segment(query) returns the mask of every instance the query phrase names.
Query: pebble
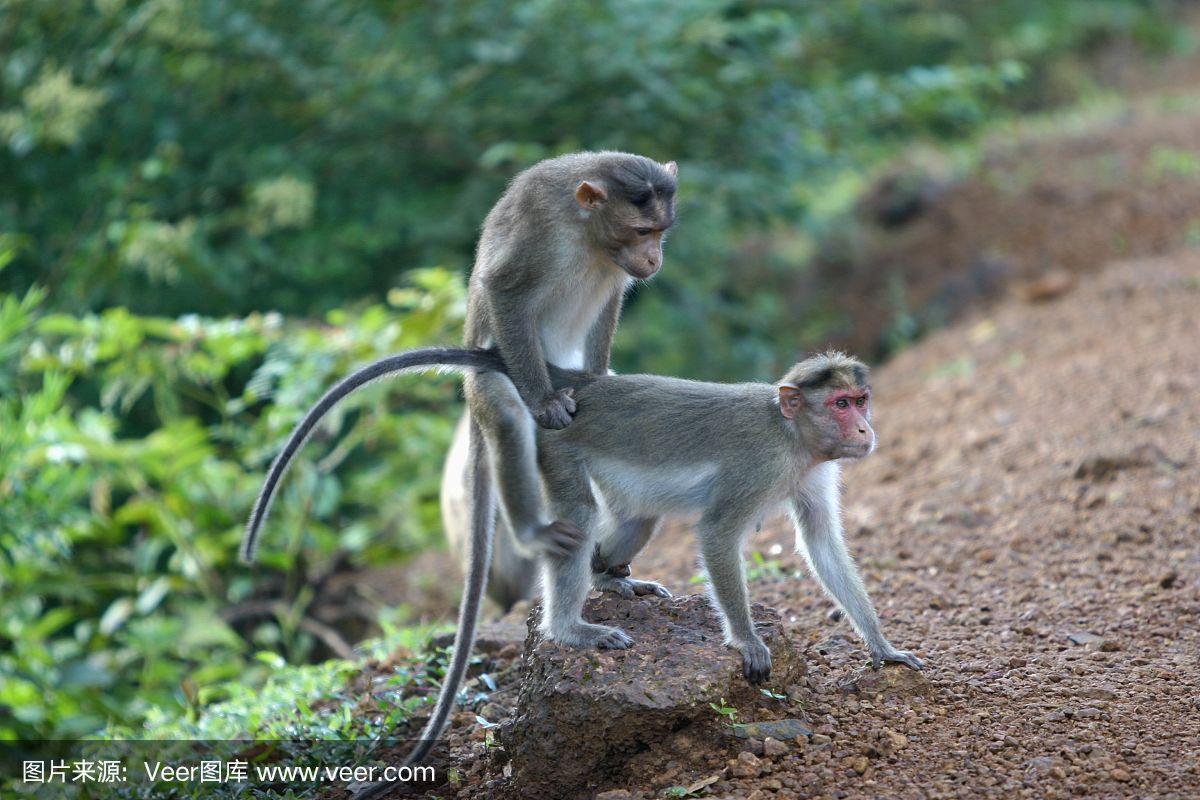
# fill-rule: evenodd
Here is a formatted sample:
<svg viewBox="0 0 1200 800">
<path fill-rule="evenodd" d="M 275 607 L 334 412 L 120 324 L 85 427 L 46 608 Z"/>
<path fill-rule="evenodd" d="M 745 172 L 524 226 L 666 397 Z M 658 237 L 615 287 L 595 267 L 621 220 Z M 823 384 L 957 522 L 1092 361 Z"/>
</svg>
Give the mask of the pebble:
<svg viewBox="0 0 1200 800">
<path fill-rule="evenodd" d="M 763 752 L 766 757 L 770 758 L 774 758 L 786 755 L 789 751 L 788 746 L 783 742 L 772 737 L 768 737 L 763 740 Z"/>
<path fill-rule="evenodd" d="M 762 763 L 760 759 L 752 753 L 748 751 L 742 751 L 737 757 L 729 762 L 730 770 L 731 774 L 737 777 L 757 777 L 762 768 Z"/>
</svg>

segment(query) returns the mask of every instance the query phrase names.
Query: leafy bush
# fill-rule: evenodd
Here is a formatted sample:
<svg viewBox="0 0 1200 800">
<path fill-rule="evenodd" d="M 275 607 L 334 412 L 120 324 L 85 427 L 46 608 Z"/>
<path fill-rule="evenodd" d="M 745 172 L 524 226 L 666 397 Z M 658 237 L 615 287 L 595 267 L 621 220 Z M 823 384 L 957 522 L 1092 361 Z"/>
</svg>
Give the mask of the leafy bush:
<svg viewBox="0 0 1200 800">
<path fill-rule="evenodd" d="M 360 362 L 427 342 L 455 340 L 464 310 L 462 281 L 443 270 L 413 272 L 414 287 L 392 292 L 388 304 L 330 313 L 324 324 L 291 325 L 275 314 L 224 319 L 138 317 L 119 307 L 79 318 L 45 312 L 44 291 L 0 295 L 0 584 L 5 612 L 0 618 L 0 737 L 68 737 L 92 732 L 109 721 L 134 722 L 154 708 L 177 708 L 212 684 L 250 673 L 246 644 L 221 613 L 251 596 L 250 574 L 234 562 L 242 525 L 269 460 L 304 410 L 329 384 Z M 404 396 L 388 400 L 395 387 L 371 386 L 337 412 L 295 468 L 277 506 L 261 560 L 281 575 L 286 612 L 281 621 L 246 631 L 252 644 L 283 649 L 292 660 L 303 660 L 313 645 L 311 634 L 292 625 L 313 597 L 304 586 L 342 562 L 381 561 L 424 546 L 435 528 L 439 463 L 451 433 L 452 380 L 404 381 Z"/>
</svg>

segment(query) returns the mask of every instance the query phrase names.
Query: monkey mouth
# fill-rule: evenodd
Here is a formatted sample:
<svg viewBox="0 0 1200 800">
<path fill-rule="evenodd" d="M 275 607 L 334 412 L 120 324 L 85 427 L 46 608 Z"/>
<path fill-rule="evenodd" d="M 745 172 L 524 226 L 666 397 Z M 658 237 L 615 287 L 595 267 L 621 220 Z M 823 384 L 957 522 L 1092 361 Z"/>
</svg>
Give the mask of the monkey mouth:
<svg viewBox="0 0 1200 800">
<path fill-rule="evenodd" d="M 843 445 L 843 454 L 840 458 L 856 459 L 863 458 L 871 454 L 875 448 L 875 443 L 873 442 L 867 442 L 855 444 L 847 444 Z"/>
<path fill-rule="evenodd" d="M 618 266 L 624 271 L 632 277 L 639 280 L 646 280 L 652 277 L 659 271 L 660 267 L 656 266 L 652 267 L 644 267 L 640 268 L 631 266 L 618 262 Z"/>
</svg>

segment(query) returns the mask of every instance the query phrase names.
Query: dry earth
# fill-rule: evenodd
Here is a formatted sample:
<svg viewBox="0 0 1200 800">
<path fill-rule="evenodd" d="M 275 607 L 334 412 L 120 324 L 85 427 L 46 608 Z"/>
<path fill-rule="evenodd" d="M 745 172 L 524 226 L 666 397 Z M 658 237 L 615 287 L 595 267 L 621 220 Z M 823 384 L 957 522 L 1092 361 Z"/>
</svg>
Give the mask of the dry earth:
<svg viewBox="0 0 1200 800">
<path fill-rule="evenodd" d="M 751 798 L 1200 797 L 1200 253 L 1185 251 L 1172 256 L 1114 264 L 1081 284 L 1010 300 L 943 330 L 897 357 L 873 375 L 880 452 L 847 470 L 845 497 L 848 537 L 893 643 L 919 652 L 930 666 L 922 679 L 911 680 L 898 668 L 846 687 L 861 672 L 865 653 L 846 623 L 829 620 L 830 606 L 792 551 L 792 534 L 781 524 L 769 527 L 750 542 L 767 559 L 752 587 L 753 598 L 778 610 L 807 662 L 807 677 L 787 697 L 739 708 L 741 721 L 801 717 L 816 734 L 780 744 L 698 733 L 652 747 L 598 780 L 608 799 L 661 797 L 673 787 L 696 786 L 694 796 Z M 462 778 L 434 792 L 439 796 L 506 795 L 519 788 L 502 777 L 503 755 L 488 747 L 473 714 L 462 713 L 447 739 L 441 767 L 455 766 Z M 698 592 L 689 531 L 681 524 L 665 532 L 634 570 L 680 591 Z M 505 677 L 484 715 L 503 715 L 514 701 L 520 656 L 511 646 L 492 650 L 487 667 Z"/>
</svg>

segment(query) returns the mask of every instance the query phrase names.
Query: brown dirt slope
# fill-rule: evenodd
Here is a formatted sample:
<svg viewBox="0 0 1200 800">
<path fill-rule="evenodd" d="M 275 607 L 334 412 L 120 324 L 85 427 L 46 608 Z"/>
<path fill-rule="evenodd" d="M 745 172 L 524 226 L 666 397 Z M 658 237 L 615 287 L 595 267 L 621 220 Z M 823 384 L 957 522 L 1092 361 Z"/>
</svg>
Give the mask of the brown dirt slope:
<svg viewBox="0 0 1200 800">
<path fill-rule="evenodd" d="M 929 663 L 930 694 L 901 692 L 897 698 L 846 694 L 837 687 L 865 658 L 847 625 L 826 620 L 827 605 L 811 579 L 760 581 L 754 599 L 779 607 L 798 639 L 810 641 L 808 716 L 832 741 L 828 747 L 801 747 L 768 761 L 756 778 L 723 779 L 708 790 L 712 796 L 949 797 L 1200 797 L 1200 255 L 1189 252 L 1172 257 L 1120 263 L 1054 302 L 1035 304 L 1013 301 L 932 336 L 880 369 L 874 377 L 881 451 L 846 472 L 847 535 L 894 644 L 917 650 Z M 772 544 L 790 545 L 791 533 L 781 528 L 760 534 L 753 547 L 769 552 Z M 676 550 L 674 573 L 689 570 L 683 551 Z M 647 784 L 636 791 L 649 798 L 664 788 Z M 788 555 L 780 567 L 803 569 L 797 557 Z"/>
<path fill-rule="evenodd" d="M 765 557 L 750 588 L 754 600 L 777 608 L 808 665 L 804 683 L 737 710 L 742 723 L 799 717 L 816 735 L 787 742 L 743 740 L 720 734 L 722 721 L 657 742 L 593 784 L 606 800 L 649 800 L 692 786 L 695 796 L 742 798 L 978 798 L 983 797 L 1200 798 L 1200 259 L 1191 251 L 1168 257 L 1117 263 L 1048 302 L 1014 299 L 973 315 L 904 352 L 873 375 L 880 451 L 846 471 L 847 535 L 892 642 L 920 653 L 930 667 L 919 676 L 896 666 L 877 674 L 864 669 L 865 651 L 846 623 L 828 619 L 829 604 L 792 550 L 792 534 L 783 523 L 768 525 L 750 544 Z M 434 791 L 438 797 L 521 796 L 521 787 L 504 777 L 505 755 L 488 746 L 472 712 L 459 713 L 440 753 L 439 767 L 455 767 L 461 778 Z M 674 590 L 699 592 L 688 526 L 675 524 L 633 565 L 636 574 L 664 581 Z M 486 663 L 503 684 L 479 713 L 495 721 L 510 713 L 520 669 L 515 644 Z"/>
<path fill-rule="evenodd" d="M 907 335 L 905 325 L 928 330 L 1003 295 L 1005 288 L 1050 276 L 1066 278 L 1094 273 L 1115 259 L 1153 256 L 1200 244 L 1200 114 L 1194 88 L 1121 101 L 1106 110 L 1063 112 L 1032 127 L 1019 125 L 996 132 L 984 145 L 978 163 L 965 173 L 949 180 L 929 174 L 928 167 L 898 164 L 875 184 L 860 204 L 855 220 L 837 228 L 814 267 L 797 286 L 797 303 L 819 290 L 831 293 L 845 309 L 846 328 L 832 333 L 832 337 L 860 354 L 870 354 Z"/>
</svg>

